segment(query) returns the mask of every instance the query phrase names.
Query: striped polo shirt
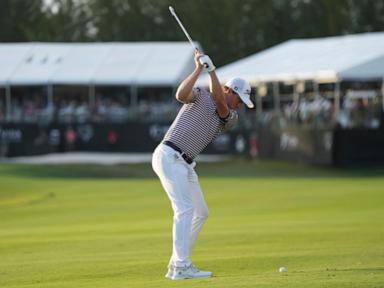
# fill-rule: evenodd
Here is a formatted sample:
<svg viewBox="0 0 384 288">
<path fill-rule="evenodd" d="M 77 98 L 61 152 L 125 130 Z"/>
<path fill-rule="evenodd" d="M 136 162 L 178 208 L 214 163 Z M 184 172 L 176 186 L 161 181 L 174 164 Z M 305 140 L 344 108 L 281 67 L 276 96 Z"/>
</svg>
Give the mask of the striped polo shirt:
<svg viewBox="0 0 384 288">
<path fill-rule="evenodd" d="M 216 110 L 216 105 L 213 98 L 207 90 L 197 87 L 193 87 L 193 98 L 192 103 L 184 104 L 180 110 L 177 116 L 164 137 L 163 141 L 170 141 L 180 148 L 186 155 L 193 159 L 210 143 L 220 134 L 226 131 L 235 125 L 238 119 L 238 115 L 236 111 L 231 109 L 228 118 L 224 120 L 219 117 Z"/>
</svg>

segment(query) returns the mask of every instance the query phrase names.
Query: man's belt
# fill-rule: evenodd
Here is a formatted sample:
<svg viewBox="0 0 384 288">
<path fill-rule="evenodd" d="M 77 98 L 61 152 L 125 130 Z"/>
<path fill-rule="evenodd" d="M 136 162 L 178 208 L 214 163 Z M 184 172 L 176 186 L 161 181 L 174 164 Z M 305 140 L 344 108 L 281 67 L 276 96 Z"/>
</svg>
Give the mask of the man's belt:
<svg viewBox="0 0 384 288">
<path fill-rule="evenodd" d="M 163 144 L 168 146 L 175 150 L 175 151 L 179 152 L 182 158 L 189 164 L 193 163 L 193 159 L 187 156 L 178 146 L 173 143 L 169 141 L 163 141 Z"/>
</svg>

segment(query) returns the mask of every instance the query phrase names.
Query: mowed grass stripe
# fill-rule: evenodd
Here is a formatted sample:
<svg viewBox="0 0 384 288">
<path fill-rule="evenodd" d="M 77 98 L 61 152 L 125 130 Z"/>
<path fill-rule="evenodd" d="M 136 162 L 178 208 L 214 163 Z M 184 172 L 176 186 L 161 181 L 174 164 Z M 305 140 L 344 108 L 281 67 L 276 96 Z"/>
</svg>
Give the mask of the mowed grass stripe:
<svg viewBox="0 0 384 288">
<path fill-rule="evenodd" d="M 200 171 L 201 182 L 210 210 L 210 215 L 193 256 L 194 262 L 203 268 L 212 269 L 216 276 L 210 279 L 174 283 L 164 278 L 166 265 L 170 257 L 172 216 L 169 202 L 157 179 L 153 177 L 126 178 L 87 177 L 87 171 L 77 168 L 76 173 L 83 177 L 70 177 L 71 173 L 60 174 L 66 166 L 53 168 L 60 170 L 50 177 L 46 176 L 47 167 L 36 168 L 30 175 L 26 172 L 30 166 L 0 165 L 0 287 L 214 287 L 381 287 L 384 282 L 383 246 L 384 194 L 384 177 L 353 171 L 352 176 L 347 173 L 336 171 L 334 176 L 326 172 L 318 177 L 318 168 L 305 172 L 312 177 L 291 174 L 273 175 L 273 163 L 267 169 L 268 175 L 252 177 L 230 176 L 230 168 L 220 168 L 226 177 L 204 174 L 207 169 L 218 165 L 202 164 Z M 254 163 L 236 163 L 237 169 L 243 169 L 244 174 L 255 168 Z M 135 167 L 143 170 L 138 174 L 150 176 L 145 167 Z M 278 273 L 279 266 L 287 267 L 288 273 Z M 92 167 L 92 173 L 109 167 Z M 280 174 L 284 165 L 276 164 Z M 293 165 L 293 170 L 302 170 Z"/>
</svg>

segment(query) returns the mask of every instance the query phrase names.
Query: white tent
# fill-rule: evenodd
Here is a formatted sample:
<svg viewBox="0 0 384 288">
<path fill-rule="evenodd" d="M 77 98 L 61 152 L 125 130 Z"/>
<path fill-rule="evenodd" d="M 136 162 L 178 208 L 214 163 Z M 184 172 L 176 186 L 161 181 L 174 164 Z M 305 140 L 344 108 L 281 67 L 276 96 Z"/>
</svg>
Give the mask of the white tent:
<svg viewBox="0 0 384 288">
<path fill-rule="evenodd" d="M 57 84 L 82 85 L 124 85 L 147 86 L 177 86 L 180 80 L 193 70 L 194 65 L 193 58 L 193 49 L 188 42 L 134 42 L 130 43 L 0 43 L 0 85 L 4 86 L 23 85 L 53 85 Z"/>
<path fill-rule="evenodd" d="M 361 79 L 359 80 L 374 79 L 381 79 L 384 75 L 384 32 L 370 33 L 323 38 L 290 40 L 281 44 L 261 52 L 242 59 L 217 69 L 217 73 L 221 81 L 225 82 L 230 78 L 235 76 L 242 77 L 253 83 L 261 82 L 286 81 L 313 80 L 319 82 L 336 82 L 342 80 Z M 207 78 L 203 78 L 200 83 L 207 84 Z"/>
</svg>

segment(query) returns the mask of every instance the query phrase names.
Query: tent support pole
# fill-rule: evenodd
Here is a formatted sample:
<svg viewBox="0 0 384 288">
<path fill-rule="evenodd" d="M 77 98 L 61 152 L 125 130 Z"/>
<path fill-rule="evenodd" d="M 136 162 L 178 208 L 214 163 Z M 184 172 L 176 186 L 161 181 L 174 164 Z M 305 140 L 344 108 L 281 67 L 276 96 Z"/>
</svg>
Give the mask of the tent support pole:
<svg viewBox="0 0 384 288">
<path fill-rule="evenodd" d="M 293 84 L 294 93 L 293 95 L 293 99 L 294 107 L 298 107 L 300 100 L 300 94 L 298 90 L 298 87 L 297 82 Z"/>
<path fill-rule="evenodd" d="M 256 111 L 259 116 L 262 112 L 262 98 L 261 96 L 257 94 L 256 97 L 257 106 L 255 107 L 257 107 Z"/>
<path fill-rule="evenodd" d="M 7 84 L 5 88 L 6 92 L 6 104 L 5 102 L 6 108 L 6 121 L 9 122 L 11 121 L 11 88 L 9 84 Z"/>
<path fill-rule="evenodd" d="M 384 114 L 384 76 L 382 79 L 381 93 L 382 95 L 382 111 L 383 113 L 381 114 Z"/>
<path fill-rule="evenodd" d="M 255 98 L 256 102 L 256 110 L 257 116 L 261 115 L 262 113 L 262 97 L 258 92 L 256 88 Z"/>
<path fill-rule="evenodd" d="M 279 83 L 277 82 L 273 82 L 273 88 L 274 104 L 275 112 L 277 112 L 279 114 L 281 110 L 280 107 L 280 100 Z"/>
<path fill-rule="evenodd" d="M 96 101 L 95 96 L 95 86 L 94 84 L 90 84 L 88 93 L 89 95 L 89 103 L 90 107 L 94 107 Z"/>
<path fill-rule="evenodd" d="M 53 102 L 53 84 L 49 84 L 47 88 L 47 98 L 48 104 L 52 104 Z"/>
<path fill-rule="evenodd" d="M 340 108 L 340 82 L 338 81 L 336 82 L 335 82 L 334 99 L 335 112 L 334 119 L 336 120 L 338 116 Z"/>
<path fill-rule="evenodd" d="M 131 96 L 131 104 L 134 108 L 135 107 L 138 105 L 138 90 L 136 85 L 132 85 L 130 88 Z"/>
<path fill-rule="evenodd" d="M 317 81 L 313 81 L 313 89 L 314 97 L 315 99 L 318 94 L 319 96 L 319 83 Z"/>
</svg>

